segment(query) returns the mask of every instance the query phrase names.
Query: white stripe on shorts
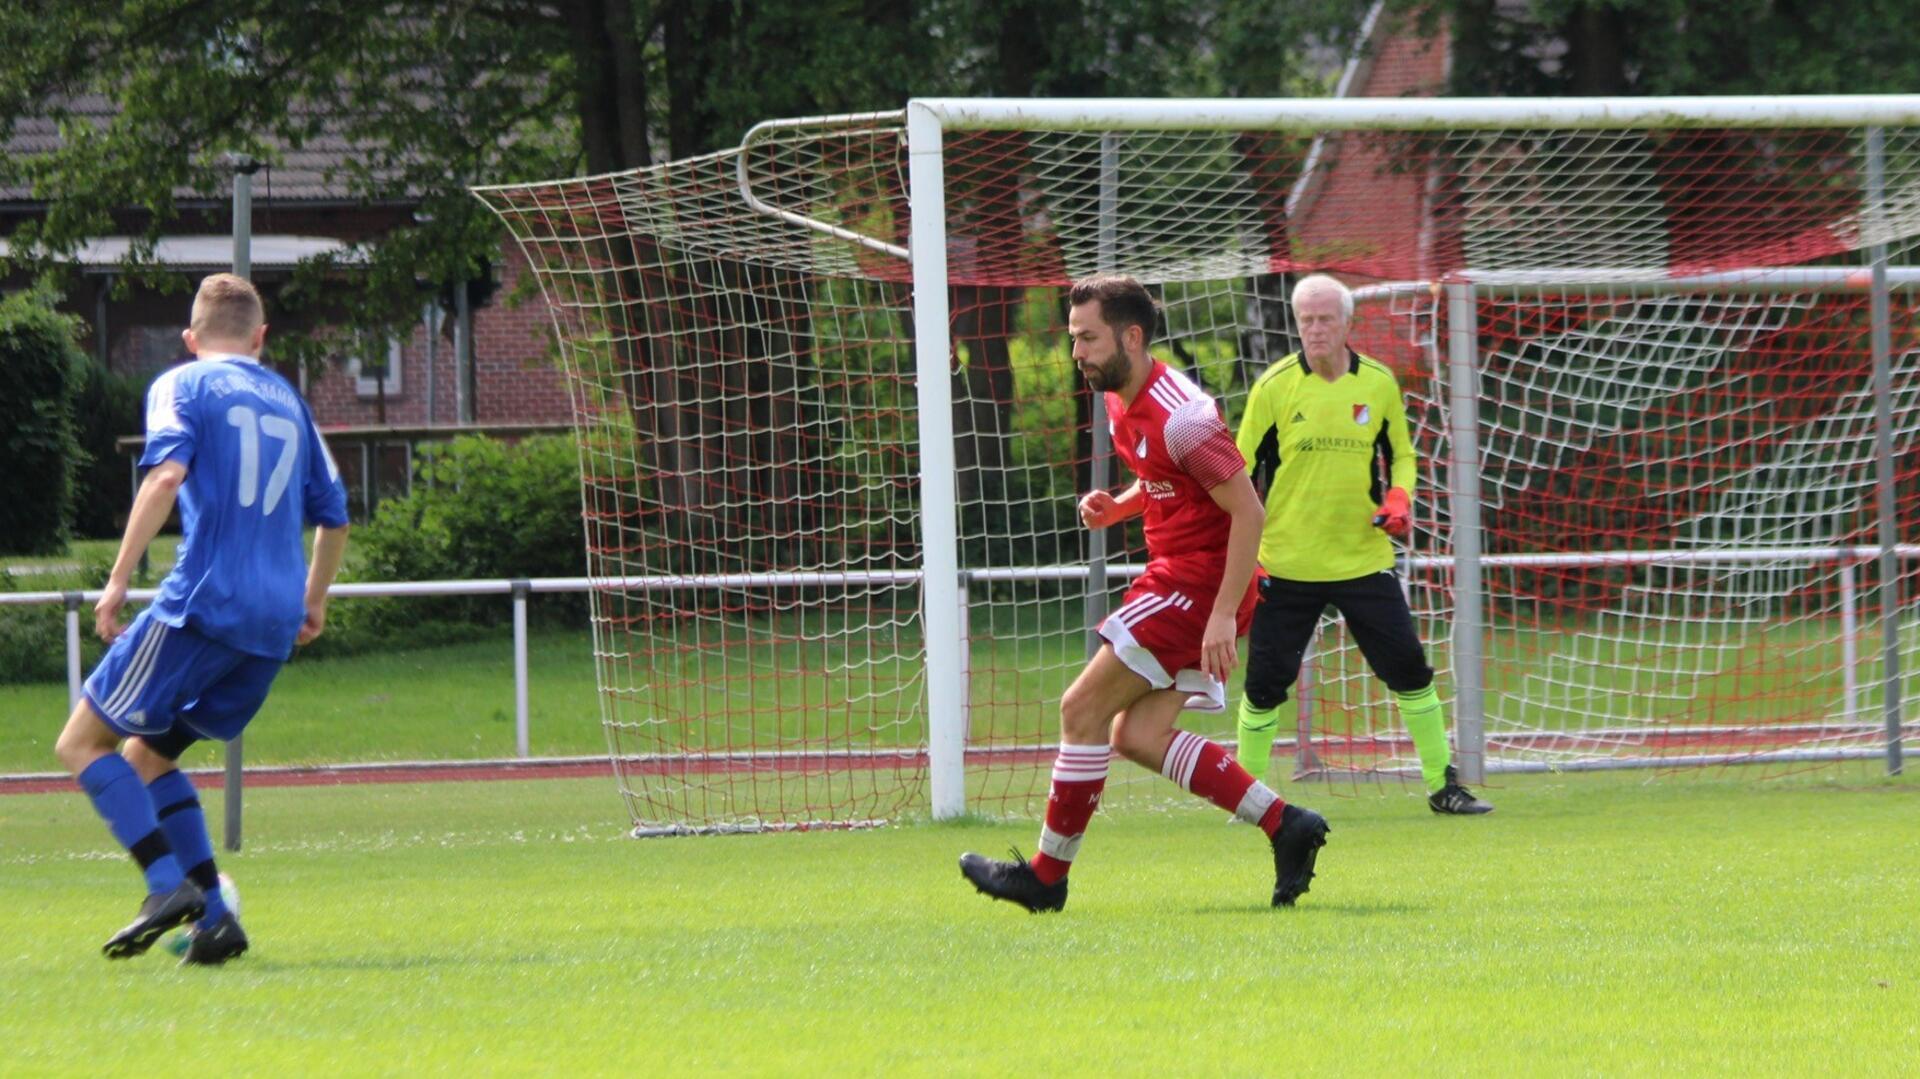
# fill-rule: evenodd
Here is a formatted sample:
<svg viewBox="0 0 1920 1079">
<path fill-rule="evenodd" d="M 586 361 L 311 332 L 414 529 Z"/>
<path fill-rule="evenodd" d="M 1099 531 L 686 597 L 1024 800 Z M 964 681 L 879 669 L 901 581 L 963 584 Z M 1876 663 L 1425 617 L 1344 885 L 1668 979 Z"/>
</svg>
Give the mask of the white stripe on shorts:
<svg viewBox="0 0 1920 1079">
<path fill-rule="evenodd" d="M 1143 602 L 1128 605 L 1113 616 L 1120 624 L 1130 628 L 1174 604 L 1172 599 L 1164 597 L 1148 595 L 1142 597 Z"/>
<path fill-rule="evenodd" d="M 1127 620 L 1136 612 L 1144 607 L 1159 601 L 1160 597 L 1152 594 L 1144 594 L 1127 601 L 1119 608 L 1111 612 L 1108 617 L 1114 619 Z"/>
<path fill-rule="evenodd" d="M 120 686 L 102 706 L 103 713 L 109 718 L 118 720 L 121 712 L 137 700 L 150 680 L 161 644 L 169 627 L 155 619 L 149 621 L 145 637 L 140 643 L 124 674 Z"/>
</svg>

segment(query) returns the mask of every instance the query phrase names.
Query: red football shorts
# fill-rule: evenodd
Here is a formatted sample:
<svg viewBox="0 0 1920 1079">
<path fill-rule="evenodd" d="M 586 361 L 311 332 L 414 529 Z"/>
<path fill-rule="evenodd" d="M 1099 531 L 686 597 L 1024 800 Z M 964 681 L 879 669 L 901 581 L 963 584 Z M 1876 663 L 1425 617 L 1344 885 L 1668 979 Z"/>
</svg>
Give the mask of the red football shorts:
<svg viewBox="0 0 1920 1079">
<path fill-rule="evenodd" d="M 1176 582 L 1162 563 L 1152 563 L 1126 594 L 1124 602 L 1103 621 L 1099 631 L 1123 663 L 1157 689 L 1177 688 L 1189 694 L 1188 709 L 1223 712 L 1226 706 L 1224 685 L 1200 669 L 1201 648 L 1218 583 L 1199 586 L 1191 582 Z M 1257 572 L 1236 613 L 1237 634 L 1245 637 L 1258 599 Z"/>
</svg>

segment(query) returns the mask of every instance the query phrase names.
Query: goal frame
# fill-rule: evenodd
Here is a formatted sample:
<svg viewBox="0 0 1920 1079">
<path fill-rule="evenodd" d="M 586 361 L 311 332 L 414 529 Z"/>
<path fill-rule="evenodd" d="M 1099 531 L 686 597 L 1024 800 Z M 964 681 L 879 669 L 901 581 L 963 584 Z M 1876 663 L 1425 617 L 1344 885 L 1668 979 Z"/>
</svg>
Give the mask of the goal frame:
<svg viewBox="0 0 1920 1079">
<path fill-rule="evenodd" d="M 1879 128 L 1920 125 L 1920 95 L 1492 99 L 913 99 L 904 109 L 911 228 L 908 249 L 912 275 L 920 460 L 924 632 L 926 642 L 929 778 L 932 816 L 944 820 L 966 813 L 966 578 L 960 575 L 956 471 L 949 370 L 950 337 L 943 139 L 947 130 L 1214 130 L 1319 133 L 1338 130 L 1633 129 L 1838 127 L 1868 129 L 1866 213 L 1872 218 L 1883 212 Z M 1871 244 L 1865 272 L 1769 269 L 1670 279 L 1575 270 L 1565 274 L 1484 274 L 1468 271 L 1411 287 L 1442 287 L 1449 310 L 1447 350 L 1453 463 L 1472 466 L 1477 460 L 1475 288 L 1483 287 L 1564 287 L 1600 278 L 1609 288 L 1765 292 L 1806 285 L 1805 273 L 1830 275 L 1818 288 L 1865 289 L 1871 293 L 1878 545 L 1857 551 L 1880 560 L 1881 611 L 1898 612 L 1897 534 L 1893 484 L 1888 265 L 1884 242 Z M 1454 467 L 1454 638 L 1456 735 L 1460 772 L 1467 782 L 1481 782 L 1486 774 L 1482 699 L 1483 619 L 1477 467 Z M 1896 617 L 1883 617 L 1887 773 L 1902 771 L 1902 710 Z M 841 117 L 780 122 L 781 126 L 832 125 Z M 941 641 L 952 642 L 954 662 L 940 661 Z M 795 223 L 839 233 L 833 226 L 802 219 Z M 795 217 L 761 203 L 755 211 Z"/>
</svg>

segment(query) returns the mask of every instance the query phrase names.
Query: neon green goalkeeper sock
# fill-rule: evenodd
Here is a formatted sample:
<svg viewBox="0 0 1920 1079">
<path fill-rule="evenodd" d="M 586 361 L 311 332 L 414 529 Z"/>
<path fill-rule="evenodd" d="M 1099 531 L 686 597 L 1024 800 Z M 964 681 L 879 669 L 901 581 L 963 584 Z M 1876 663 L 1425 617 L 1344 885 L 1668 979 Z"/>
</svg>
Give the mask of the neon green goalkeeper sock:
<svg viewBox="0 0 1920 1079">
<path fill-rule="evenodd" d="M 1264 782 L 1270 761 L 1272 745 L 1277 730 L 1278 706 L 1262 710 L 1256 709 L 1243 697 L 1238 716 L 1238 729 L 1235 755 L 1238 763 L 1257 780 Z"/>
<path fill-rule="evenodd" d="M 1423 779 L 1430 794 L 1445 785 L 1445 771 L 1451 759 L 1445 726 L 1445 710 L 1433 686 L 1429 686 L 1416 692 L 1394 695 L 1396 708 L 1413 741 L 1420 760 Z"/>
</svg>

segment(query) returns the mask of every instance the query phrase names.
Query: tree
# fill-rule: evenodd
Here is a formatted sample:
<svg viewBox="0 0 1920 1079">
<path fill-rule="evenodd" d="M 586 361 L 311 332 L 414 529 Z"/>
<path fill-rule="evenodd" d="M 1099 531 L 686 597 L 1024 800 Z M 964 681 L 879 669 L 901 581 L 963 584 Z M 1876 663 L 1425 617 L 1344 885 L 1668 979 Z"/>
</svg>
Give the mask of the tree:
<svg viewBox="0 0 1920 1079">
<path fill-rule="evenodd" d="M 1532 0 L 1521 13 L 1501 0 L 1397 0 L 1399 6 L 1450 19 L 1454 49 L 1452 91 L 1463 95 L 1782 94 L 1905 92 L 1920 83 L 1920 27 L 1912 18 L 1912 5 L 1901 0 L 1862 0 L 1841 4 L 1817 0 Z"/>
<path fill-rule="evenodd" d="M 366 204 L 419 208 L 359 247 L 351 273 L 326 260 L 306 265 L 274 301 L 281 326 L 352 323 L 352 333 L 400 332 L 414 320 L 421 281 L 434 288 L 470 279 L 498 248 L 501 231 L 467 186 L 622 170 L 735 146 L 748 126 L 771 117 L 898 108 L 914 94 L 1162 95 L 1284 92 L 1305 85 L 1297 41 L 1310 36 L 1338 47 L 1365 9 L 1361 0 L 1274 5 L 1253 0 L 460 0 L 444 5 L 405 5 L 386 0 L 323 0 L 295 6 L 260 0 L 27 0 L 0 8 L 0 38 L 15 44 L 0 75 L 0 133 L 28 114 L 64 119 L 64 145 L 47 154 L 0 161 L 0 183 L 31 186 L 45 211 L 13 227 L 14 260 L 50 277 L 82 239 L 115 232 L 141 236 L 127 271 L 150 270 L 151 243 L 167 231 L 222 231 L 233 154 L 266 161 L 328 137 L 360 149 L 336 181 Z M 613 334 L 634 376 L 671 389 L 716 363 L 722 378 L 765 395 L 768 419 L 805 415 L 806 363 L 787 363 L 773 385 L 753 350 L 796 347 L 802 335 L 701 336 L 655 343 L 637 329 Z M 1009 455 L 995 404 L 1012 396 L 1008 337 L 1023 294 L 1008 286 L 975 286 L 955 306 L 977 408 L 961 425 L 967 486 L 1003 469 Z M 805 286 L 741 264 L 700 268 L 754 294 L 769 325 L 804 326 Z M 683 476 L 725 457 L 724 433 L 762 420 L 719 413 L 685 417 Z M 330 350 L 329 340 L 276 334 L 276 355 L 316 365 Z M 978 200 L 985 219 L 1016 214 L 1017 175 Z M 109 99 L 119 111 L 101 123 L 86 121 L 71 106 L 89 95 Z M 768 497 L 789 501 L 801 486 L 770 475 Z M 184 284 L 174 275 L 136 271 L 132 279 L 164 287 Z"/>
<path fill-rule="evenodd" d="M 73 480 L 83 458 L 75 433 L 74 406 L 86 359 L 76 345 L 74 321 L 54 311 L 47 296 L 31 291 L 0 298 L 0 449 L 9 465 L 0 481 L 0 552 L 36 554 L 63 550 L 74 494 Z"/>
<path fill-rule="evenodd" d="M 138 3 L 82 0 L 8 6 L 0 16 L 0 36 L 21 45 L 0 73 L 0 131 L 10 131 L 22 115 L 47 115 L 62 122 L 63 145 L 55 152 L 0 161 L 0 181 L 30 187 L 46 206 L 42 216 L 21 221 L 10 236 L 15 248 L 37 252 L 29 267 L 55 275 L 58 258 L 87 237 L 128 231 L 150 242 L 182 221 L 223 220 L 233 153 L 267 161 L 323 138 L 344 138 L 360 149 L 334 180 L 367 205 L 417 202 L 425 222 L 403 226 L 367 245 L 364 265 L 349 275 L 326 263 L 309 265 L 277 302 L 281 315 L 353 310 L 357 323 L 407 323 L 418 308 L 414 280 L 464 281 L 495 242 L 496 228 L 464 190 L 467 183 L 508 175 L 551 173 L 575 157 L 562 46 L 555 29 L 539 21 L 514 28 L 459 6 L 394 16 L 395 5 L 349 0 L 289 7 L 255 0 L 210 4 L 179 0 Z M 97 125 L 78 118 L 74 105 L 89 95 L 106 96 L 119 112 Z M 156 272 L 143 275 L 148 285 L 177 287 L 181 282 Z M 145 268 L 152 253 L 137 247 L 129 269 Z M 276 339 L 282 351 L 304 342 Z"/>
<path fill-rule="evenodd" d="M 293 6 L 262 0 L 61 0 L 29 0 L 0 7 L 0 37 L 11 44 L 0 78 L 0 134 L 28 114 L 64 120 L 65 144 L 49 154 L 0 160 L 0 182 L 33 187 L 46 212 L 13 228 L 15 260 L 47 273 L 84 238 L 127 230 L 151 240 L 192 214 L 222 218 L 232 153 L 267 160 L 325 137 L 344 139 L 363 151 L 337 180 L 371 205 L 418 201 L 422 220 L 369 240 L 357 273 L 315 265 L 279 303 L 402 324 L 416 311 L 413 282 L 465 280 L 498 243 L 497 225 L 465 192 L 468 184 L 619 170 L 732 146 L 749 125 L 772 116 L 895 108 L 913 94 L 1275 93 L 1299 68 L 1285 42 L 1313 32 L 1330 41 L 1358 22 L 1359 0 L 1317 0 L 1279 16 L 1255 0 L 996 0 L 987 4 L 940 0 L 465 0 L 443 5 L 404 5 L 385 0 L 324 0 Z M 71 104 L 85 95 L 105 95 L 120 113 L 99 126 L 76 120 Z M 150 259 L 149 248 L 136 250 L 130 270 Z"/>
</svg>

